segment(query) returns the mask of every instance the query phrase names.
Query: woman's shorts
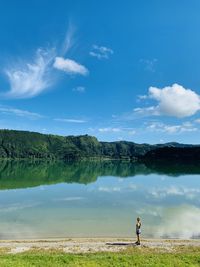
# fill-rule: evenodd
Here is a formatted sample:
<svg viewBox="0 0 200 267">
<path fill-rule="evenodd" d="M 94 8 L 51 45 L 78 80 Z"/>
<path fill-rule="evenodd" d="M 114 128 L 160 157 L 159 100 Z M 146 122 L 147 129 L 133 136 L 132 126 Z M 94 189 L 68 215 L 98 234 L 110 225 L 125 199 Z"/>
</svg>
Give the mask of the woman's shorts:
<svg viewBox="0 0 200 267">
<path fill-rule="evenodd" d="M 139 229 L 137 230 L 136 231 L 137 236 L 138 235 L 141 234 L 141 230 Z"/>
</svg>

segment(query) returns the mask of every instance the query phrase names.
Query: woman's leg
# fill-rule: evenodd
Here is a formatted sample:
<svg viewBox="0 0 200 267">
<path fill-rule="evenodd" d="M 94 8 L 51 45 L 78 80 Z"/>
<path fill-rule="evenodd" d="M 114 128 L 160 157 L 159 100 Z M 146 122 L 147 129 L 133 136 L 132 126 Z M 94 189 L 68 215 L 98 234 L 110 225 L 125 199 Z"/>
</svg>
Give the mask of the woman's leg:
<svg viewBox="0 0 200 267">
<path fill-rule="evenodd" d="M 140 234 L 136 234 L 137 238 L 137 240 L 135 244 L 140 245 Z"/>
<path fill-rule="evenodd" d="M 140 243 L 140 234 L 137 235 L 137 241 L 139 245 Z"/>
</svg>

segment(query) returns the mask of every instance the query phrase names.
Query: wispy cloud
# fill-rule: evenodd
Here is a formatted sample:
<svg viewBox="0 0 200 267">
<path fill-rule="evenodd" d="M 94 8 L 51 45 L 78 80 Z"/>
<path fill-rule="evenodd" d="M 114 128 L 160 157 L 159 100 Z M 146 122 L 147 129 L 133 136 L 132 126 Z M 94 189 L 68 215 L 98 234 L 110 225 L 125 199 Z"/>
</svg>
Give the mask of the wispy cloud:
<svg viewBox="0 0 200 267">
<path fill-rule="evenodd" d="M 53 82 L 51 76 L 49 75 L 50 65 L 55 55 L 55 50 L 53 49 L 48 50 L 38 49 L 36 53 L 35 57 L 32 62 L 24 62 L 18 65 L 13 68 L 8 68 L 5 70 L 10 86 L 10 90 L 4 94 L 5 97 L 14 98 L 30 98 L 35 96 L 39 94 L 51 86 L 52 82 Z"/>
<path fill-rule="evenodd" d="M 159 110 L 158 106 L 149 106 L 151 107 L 135 108 L 133 110 L 133 115 L 132 113 L 128 114 L 130 115 L 130 120 L 132 117 L 132 115 L 150 116 L 157 116 L 161 115 Z"/>
<path fill-rule="evenodd" d="M 149 192 L 153 197 L 158 198 L 165 198 L 169 197 L 173 195 L 174 196 L 182 196 L 186 198 L 187 199 L 197 199 L 199 198 L 200 188 L 190 188 L 182 186 L 176 186 L 172 185 L 168 187 L 156 188 L 151 188 L 151 190 Z"/>
<path fill-rule="evenodd" d="M 54 76 L 55 69 L 63 71 L 69 75 L 73 75 L 78 74 L 85 76 L 89 73 L 88 69 L 84 66 L 72 59 L 64 58 L 65 54 L 74 46 L 74 37 L 75 27 L 71 24 L 70 24 L 63 43 L 61 49 L 58 47 L 53 47 L 49 49 L 44 48 L 40 48 L 36 50 L 34 57 L 30 60 L 25 59 L 17 63 L 13 62 L 9 63 L 10 65 L 5 68 L 4 71 L 9 83 L 9 88 L 6 92 L 1 94 L 2 97 L 11 98 L 17 99 L 30 98 L 34 97 L 40 94 L 56 83 L 59 76 Z"/>
<path fill-rule="evenodd" d="M 107 128 L 99 128 L 98 131 L 103 133 L 106 132 L 104 133 L 111 132 L 121 132 L 121 129 L 119 128 L 105 127 Z"/>
<path fill-rule="evenodd" d="M 180 118 L 192 116 L 200 110 L 200 96 L 191 89 L 187 89 L 182 86 L 178 84 L 173 84 L 172 86 L 168 86 L 163 88 L 151 87 L 149 89 L 149 94 L 146 96 L 142 96 L 143 99 L 147 99 L 146 98 L 154 100 L 158 102 L 158 105 L 154 106 L 138 108 L 134 109 L 135 114 L 146 116 L 158 115 L 163 115 L 175 117 Z"/>
<path fill-rule="evenodd" d="M 61 70 L 67 73 L 68 74 L 79 74 L 84 76 L 88 74 L 89 72 L 87 68 L 79 63 L 71 59 L 65 59 L 62 57 L 56 57 L 53 65 L 55 69 Z"/>
<path fill-rule="evenodd" d="M 75 30 L 76 30 L 74 25 L 71 23 L 69 23 L 68 29 L 66 33 L 64 41 L 62 45 L 61 51 L 61 55 L 65 55 L 74 45 L 74 38 Z"/>
<path fill-rule="evenodd" d="M 74 196 L 76 197 L 71 197 L 57 198 L 53 200 L 56 201 L 71 201 L 69 202 L 74 201 L 78 201 L 85 200 L 85 198 L 83 197 L 76 196 L 78 197 Z"/>
<path fill-rule="evenodd" d="M 59 118 L 55 118 L 54 120 L 59 122 L 72 123 L 86 123 L 87 121 L 86 120 L 78 119 L 71 119 Z"/>
<path fill-rule="evenodd" d="M 32 202 L 28 203 L 12 203 L 5 206 L 5 205 L 0 206 L 0 212 L 12 212 L 24 209 L 29 209 L 40 205 L 42 203 L 38 202 Z"/>
<path fill-rule="evenodd" d="M 111 55 L 114 53 L 112 49 L 104 46 L 101 46 L 93 45 L 92 48 L 93 49 L 89 52 L 90 56 L 95 57 L 99 59 L 108 59 L 110 56 Z"/>
<path fill-rule="evenodd" d="M 98 188 L 98 191 L 102 192 L 111 193 L 116 192 L 120 192 L 121 190 L 121 188 L 119 187 L 102 187 L 102 186 Z"/>
<path fill-rule="evenodd" d="M 198 130 L 198 128 L 194 127 L 195 126 L 191 123 L 186 122 L 178 125 L 170 125 L 159 122 L 152 122 L 154 123 L 150 123 L 145 129 L 154 132 L 161 132 L 170 134 L 174 134 L 186 132 L 193 132 Z"/>
<path fill-rule="evenodd" d="M 98 131 L 101 133 L 119 133 L 123 134 L 134 135 L 136 133 L 135 129 L 127 127 L 106 127 L 102 128 L 98 128 Z"/>
<path fill-rule="evenodd" d="M 83 93 L 87 90 L 86 89 L 84 86 L 80 86 L 73 88 L 72 91 L 76 92 Z"/>
<path fill-rule="evenodd" d="M 156 68 L 155 70 L 156 64 L 158 60 L 154 58 L 155 59 L 141 59 L 140 62 L 143 66 L 145 70 L 151 72 L 155 72 Z"/>
<path fill-rule="evenodd" d="M 8 107 L 0 106 L 0 112 L 4 114 L 13 115 L 21 117 L 25 117 L 31 119 L 39 119 L 45 117 L 37 113 L 31 112 L 24 110 Z"/>
</svg>

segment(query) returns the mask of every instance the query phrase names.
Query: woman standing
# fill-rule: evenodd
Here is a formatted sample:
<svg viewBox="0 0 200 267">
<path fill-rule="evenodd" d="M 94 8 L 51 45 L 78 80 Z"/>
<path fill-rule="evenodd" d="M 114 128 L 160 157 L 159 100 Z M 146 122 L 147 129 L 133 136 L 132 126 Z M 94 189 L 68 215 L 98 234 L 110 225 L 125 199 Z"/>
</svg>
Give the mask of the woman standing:
<svg viewBox="0 0 200 267">
<path fill-rule="evenodd" d="M 140 241 L 141 227 L 141 221 L 139 217 L 138 217 L 136 221 L 136 232 L 137 240 L 135 244 L 138 245 L 140 245 Z"/>
</svg>

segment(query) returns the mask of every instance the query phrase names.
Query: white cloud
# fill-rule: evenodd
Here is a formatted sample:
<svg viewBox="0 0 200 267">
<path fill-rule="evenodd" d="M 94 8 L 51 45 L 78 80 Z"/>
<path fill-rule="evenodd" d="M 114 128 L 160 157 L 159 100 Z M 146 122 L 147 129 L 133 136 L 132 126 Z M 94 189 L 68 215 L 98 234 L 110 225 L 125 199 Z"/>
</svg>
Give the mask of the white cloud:
<svg viewBox="0 0 200 267">
<path fill-rule="evenodd" d="M 56 57 L 53 65 L 55 69 L 61 70 L 67 73 L 68 74 L 79 74 L 84 76 L 88 74 L 89 73 L 88 69 L 84 66 L 80 64 L 73 60 L 67 58 L 67 59 L 62 58 L 64 57 Z"/>
<path fill-rule="evenodd" d="M 74 37 L 75 27 L 71 24 L 70 24 L 63 43 L 62 45 L 54 48 L 49 49 L 41 48 L 37 49 L 35 55 L 32 60 L 23 59 L 17 62 L 18 63 L 12 62 L 4 69 L 4 71 L 10 85 L 7 91 L 1 93 L 1 97 L 20 99 L 27 98 L 31 98 L 36 96 L 40 94 L 51 86 L 55 84 L 56 80 L 56 72 L 54 76 L 55 68 L 64 72 L 71 75 L 74 74 L 79 74 L 84 76 L 89 73 L 88 69 L 84 66 L 73 60 L 68 58 L 64 58 L 65 54 L 74 46 Z M 77 91 L 82 92 L 86 89 L 80 86 L 81 87 L 77 87 Z"/>
<path fill-rule="evenodd" d="M 86 120 L 78 119 L 69 119 L 55 118 L 57 119 L 53 119 L 56 121 L 70 123 L 86 123 L 87 121 Z"/>
<path fill-rule="evenodd" d="M 49 72 L 49 68 L 55 55 L 55 49 L 47 50 L 38 49 L 36 53 L 35 59 L 31 63 L 23 62 L 23 64 L 18 65 L 13 68 L 6 68 L 5 72 L 8 78 L 10 85 L 10 89 L 5 95 L 6 97 L 13 98 L 30 98 L 35 96 L 39 94 L 49 87 L 52 83 L 52 79 L 50 77 Z"/>
<path fill-rule="evenodd" d="M 198 130 L 197 128 L 193 126 L 193 124 L 187 122 L 179 125 L 169 125 L 159 122 L 154 122 L 150 124 L 149 124 L 146 129 L 152 131 L 158 132 L 162 132 L 171 134 L 178 133 L 189 132 L 193 132 Z"/>
<path fill-rule="evenodd" d="M 139 95 L 138 98 L 142 100 L 144 99 L 148 99 L 148 96 L 146 95 Z"/>
<path fill-rule="evenodd" d="M 158 107 L 154 106 L 149 106 L 151 107 L 143 108 L 136 108 L 133 110 L 135 114 L 145 116 L 151 115 L 155 115 L 156 116 L 161 115 L 159 111 Z M 127 115 L 127 119 L 129 115 L 130 119 L 135 117 L 131 115 L 134 115 L 130 113 L 130 114 Z"/>
<path fill-rule="evenodd" d="M 165 206 L 146 205 L 146 208 L 140 208 L 137 212 L 143 216 L 141 217 L 148 217 L 153 216 L 154 224 L 148 224 L 146 231 L 151 234 L 155 238 L 177 238 L 186 239 L 195 238 L 199 238 L 200 234 L 199 226 L 200 220 L 200 208 L 193 205 L 177 205 L 171 206 L 169 205 Z"/>
<path fill-rule="evenodd" d="M 104 46 L 101 46 L 93 45 L 92 50 L 89 52 L 90 56 L 91 56 L 95 57 L 99 59 L 108 59 L 110 56 L 111 55 L 114 53 L 113 50 Z"/>
<path fill-rule="evenodd" d="M 162 220 L 160 224 L 156 226 L 155 236 L 156 234 L 156 236 L 172 238 L 184 238 L 182 239 L 198 238 L 200 235 L 199 225 L 200 223 L 200 210 L 198 207 L 187 205 L 184 205 L 176 207 L 167 210 L 167 212 L 163 212 L 162 216 Z"/>
<path fill-rule="evenodd" d="M 121 132 L 121 129 L 119 128 L 114 128 L 109 127 L 105 128 L 99 128 L 98 131 L 101 132 Z"/>
<path fill-rule="evenodd" d="M 182 86 L 177 84 L 173 84 L 172 86 L 168 86 L 161 89 L 160 89 L 156 87 L 150 87 L 149 90 L 148 98 L 151 99 L 158 101 L 158 105 L 145 108 L 140 108 L 134 109 L 134 112 L 138 114 L 147 116 L 150 115 L 164 115 L 176 117 L 181 118 L 191 116 L 193 115 L 200 110 L 200 96 L 190 89 L 186 89 Z"/>
<path fill-rule="evenodd" d="M 79 87 L 73 88 L 74 93 L 75 92 L 84 93 L 86 89 L 84 88 L 86 87 L 81 86 L 77 86 Z"/>
<path fill-rule="evenodd" d="M 43 118 L 43 116 L 37 113 L 35 113 L 24 110 L 8 107 L 0 106 L 0 112 L 4 114 L 13 115 L 21 117 L 25 117 L 31 119 L 36 119 Z"/>
</svg>

